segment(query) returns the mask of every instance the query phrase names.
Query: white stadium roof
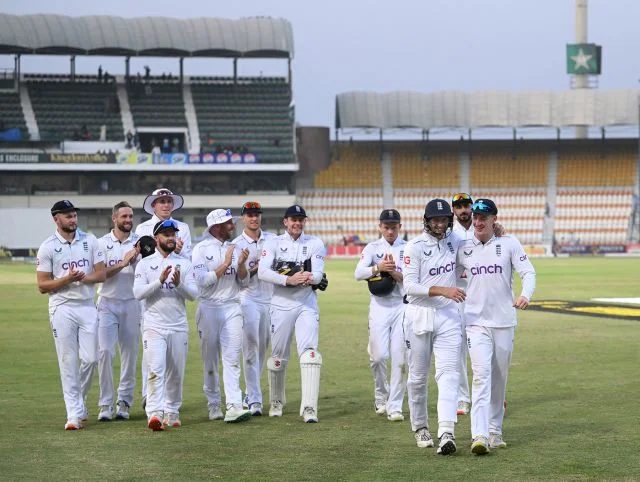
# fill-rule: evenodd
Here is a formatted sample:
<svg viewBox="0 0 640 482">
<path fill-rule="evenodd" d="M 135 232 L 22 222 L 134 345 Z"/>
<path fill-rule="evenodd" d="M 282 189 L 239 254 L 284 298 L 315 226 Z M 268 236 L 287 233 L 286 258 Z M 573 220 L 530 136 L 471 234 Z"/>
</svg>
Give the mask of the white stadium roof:
<svg viewBox="0 0 640 482">
<path fill-rule="evenodd" d="M 278 58 L 294 58 L 292 25 L 286 19 L 263 17 L 245 18 L 236 20 L 216 18 L 179 19 L 160 17 L 125 18 L 114 16 L 93 16 L 75 17 L 47 14 L 25 15 L 0 14 L 0 54 L 100 55 L 137 56 L 259 57 Z"/>
<path fill-rule="evenodd" d="M 426 129 L 448 127 L 457 128 L 508 127 L 546 127 L 638 125 L 638 91 L 630 89 L 612 90 L 607 91 L 583 89 L 559 92 L 543 91 L 510 92 L 506 91 L 479 91 L 475 92 L 447 91 L 424 93 L 409 91 L 400 91 L 385 93 L 362 91 L 342 93 L 336 97 L 336 128 L 417 128 Z"/>
</svg>

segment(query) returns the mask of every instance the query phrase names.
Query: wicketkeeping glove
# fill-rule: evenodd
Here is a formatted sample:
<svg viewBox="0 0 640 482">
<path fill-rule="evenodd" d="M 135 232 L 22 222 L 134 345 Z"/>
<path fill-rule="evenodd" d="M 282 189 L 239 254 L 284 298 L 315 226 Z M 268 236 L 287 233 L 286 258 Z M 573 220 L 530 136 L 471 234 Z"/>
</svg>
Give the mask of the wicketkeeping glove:
<svg viewBox="0 0 640 482">
<path fill-rule="evenodd" d="M 321 280 L 318 284 L 314 285 L 312 285 L 312 289 L 315 290 L 325 291 L 328 286 L 328 279 L 325 272 L 324 274 L 323 272 L 323 276 Z"/>
</svg>

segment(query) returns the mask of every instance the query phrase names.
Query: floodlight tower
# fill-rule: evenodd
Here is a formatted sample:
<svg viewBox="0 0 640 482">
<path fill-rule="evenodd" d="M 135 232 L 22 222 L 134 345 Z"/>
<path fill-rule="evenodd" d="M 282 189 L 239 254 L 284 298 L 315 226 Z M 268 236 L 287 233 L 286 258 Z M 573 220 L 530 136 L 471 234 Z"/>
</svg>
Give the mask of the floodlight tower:
<svg viewBox="0 0 640 482">
<path fill-rule="evenodd" d="M 588 40 L 588 0 L 576 0 L 576 13 L 575 36 L 575 40 L 576 44 L 587 44 Z M 589 78 L 587 73 L 575 73 L 574 76 L 573 89 L 589 89 Z M 584 126 L 578 126 L 576 129 L 576 137 L 581 139 L 588 138 L 588 127 Z"/>
</svg>

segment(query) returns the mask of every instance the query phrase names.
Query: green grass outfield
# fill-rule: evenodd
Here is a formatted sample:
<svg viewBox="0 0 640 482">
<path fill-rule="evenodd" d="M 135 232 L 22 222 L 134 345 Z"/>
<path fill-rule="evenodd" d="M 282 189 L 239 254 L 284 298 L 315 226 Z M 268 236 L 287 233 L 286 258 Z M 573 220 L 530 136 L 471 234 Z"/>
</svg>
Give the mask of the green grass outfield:
<svg viewBox="0 0 640 482">
<path fill-rule="evenodd" d="M 521 312 L 507 395 L 509 403 L 504 428 L 509 447 L 481 458 L 469 454 L 470 434 L 468 417 L 462 417 L 456 428 L 458 451 L 453 457 L 436 456 L 434 449 L 417 449 L 408 421 L 393 424 L 372 411 L 373 385 L 366 353 L 368 297 L 365 284 L 353 281 L 354 260 L 328 261 L 329 289 L 320 295 L 321 314 L 320 349 L 324 357 L 318 424 L 303 424 L 299 416 L 299 371 L 296 363 L 291 363 L 287 383 L 288 402 L 283 419 L 255 418 L 242 425 L 208 421 L 202 386 L 200 351 L 193 327 L 194 303 L 189 305 L 191 334 L 182 413 L 183 428 L 157 433 L 149 431 L 137 398 L 129 422 L 97 423 L 97 376 L 89 398 L 91 414 L 85 431 L 64 432 L 65 413 L 54 346 L 47 317 L 47 296 L 38 294 L 33 266 L 0 264 L 0 480 L 134 480 L 138 479 L 309 480 L 640 480 L 639 384 L 640 322 L 537 312 Z M 592 297 L 638 297 L 640 262 L 639 258 L 564 258 L 532 260 L 538 272 L 536 299 L 588 300 Z M 430 422 L 435 437 L 435 382 L 430 381 Z M 264 394 L 269 396 L 263 376 Z"/>
</svg>

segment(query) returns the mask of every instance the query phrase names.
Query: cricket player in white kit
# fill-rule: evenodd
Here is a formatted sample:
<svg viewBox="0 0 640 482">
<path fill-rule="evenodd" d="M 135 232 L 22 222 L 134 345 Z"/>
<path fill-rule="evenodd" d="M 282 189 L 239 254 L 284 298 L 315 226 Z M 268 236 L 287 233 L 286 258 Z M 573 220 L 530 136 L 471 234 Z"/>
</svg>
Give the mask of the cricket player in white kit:
<svg viewBox="0 0 640 482">
<path fill-rule="evenodd" d="M 266 242 L 262 254 L 258 270 L 259 279 L 275 285 L 270 307 L 272 353 L 267 362 L 271 406 L 269 414 L 272 417 L 281 417 L 285 403 L 285 379 L 286 369 L 289 359 L 291 339 L 295 330 L 297 349 L 301 370 L 302 397 L 300 409 L 300 413 L 305 423 L 314 423 L 318 421 L 317 408 L 322 357 L 318 350 L 319 311 L 317 301 L 317 293 L 312 289 L 312 285 L 318 285 L 323 279 L 325 246 L 320 239 L 304 234 L 303 230 L 307 216 L 305 211 L 300 205 L 292 205 L 285 211 L 284 218 L 285 233 Z"/>
<path fill-rule="evenodd" d="M 467 363 L 468 351 L 466 341 L 466 332 L 464 320 L 464 302 L 459 305 L 462 318 L 462 340 L 460 352 L 459 369 L 459 379 L 458 396 L 457 415 L 467 415 L 470 410 L 471 401 L 468 376 Z M 455 217 L 454 222 L 453 231 L 460 239 L 467 240 L 473 237 L 474 231 L 471 213 L 472 197 L 467 193 L 457 193 L 452 198 L 452 210 Z M 465 272 L 457 278 L 458 287 L 466 290 L 467 280 Z"/>
<path fill-rule="evenodd" d="M 467 274 L 468 284 L 465 310 L 467 341 L 473 372 L 473 383 L 471 417 L 472 442 L 471 451 L 477 455 L 486 454 L 491 449 L 506 447 L 502 429 L 507 378 L 513 347 L 516 321 L 516 309 L 526 309 L 535 289 L 535 271 L 519 241 L 514 236 L 495 236 L 494 231 L 498 211 L 494 202 L 489 199 L 477 199 L 472 208 L 473 215 L 474 237 L 461 245 L 457 257 L 459 270 L 464 269 Z M 512 283 L 513 271 L 517 271 L 522 280 L 522 293 L 514 300 Z"/>
<path fill-rule="evenodd" d="M 209 418 L 214 421 L 223 417 L 220 409 L 221 399 L 219 376 L 219 361 L 222 356 L 224 386 L 226 406 L 225 422 L 241 422 L 249 419 L 252 412 L 243 409 L 240 382 L 243 320 L 240 304 L 240 287 L 249 283 L 249 274 L 245 265 L 250 250 L 238 248 L 229 242 L 235 227 L 231 209 L 215 209 L 206 216 L 207 228 L 204 239 L 194 247 L 193 256 L 194 271 L 199 290 L 199 301 L 196 313 L 196 321 L 200 340 L 203 363 L 203 388 L 208 404 Z"/>
<path fill-rule="evenodd" d="M 465 291 L 456 286 L 456 256 L 461 239 L 451 232 L 453 216 L 449 203 L 442 199 L 433 199 L 426 205 L 424 217 L 425 232 L 407 243 L 405 251 L 404 284 L 408 305 L 405 310 L 404 329 L 408 351 L 409 371 L 408 391 L 411 422 L 418 447 L 433 447 L 433 441 L 429 432 L 427 412 L 427 385 L 432 355 L 435 355 L 435 377 L 438 387 L 438 454 L 449 455 L 456 451 L 454 427 L 457 420 L 458 364 L 461 339 L 461 319 L 457 304 L 465 300 Z"/>
<path fill-rule="evenodd" d="M 263 414 L 263 399 L 260 381 L 268 349 L 270 324 L 269 307 L 274 288 L 273 284 L 260 280 L 257 275 L 259 263 L 262 251 L 267 240 L 274 238 L 275 234 L 263 231 L 261 227 L 261 220 L 262 208 L 259 202 L 246 202 L 242 207 L 241 214 L 244 226 L 243 232 L 231 242 L 241 249 L 246 249 L 250 252 L 247 261 L 247 266 L 250 277 L 248 285 L 241 290 L 240 297 L 244 322 L 243 329 L 243 356 L 247 406 L 255 417 Z"/>
<path fill-rule="evenodd" d="M 135 232 L 138 236 L 153 236 L 153 230 L 155 225 L 160 221 L 171 219 L 175 221 L 180 231 L 176 234 L 176 246 L 174 253 L 191 260 L 191 255 L 192 245 L 189 225 L 185 223 L 172 218 L 172 213 L 183 207 L 184 201 L 182 196 L 173 193 L 168 189 L 164 188 L 160 188 L 153 191 L 152 194 L 146 197 L 143 203 L 143 207 L 146 213 L 153 215 L 152 218 L 138 225 Z M 143 410 L 145 410 L 146 400 L 147 377 L 146 366 L 143 361 L 141 366 L 142 378 L 142 402 Z"/>
<path fill-rule="evenodd" d="M 136 261 L 140 252 L 137 242 L 139 237 L 132 232 L 133 222 L 133 208 L 126 202 L 120 202 L 114 206 L 112 213 L 113 229 L 99 240 L 101 248 L 105 256 L 106 279 L 98 290 L 98 316 L 99 358 L 98 367 L 100 384 L 99 409 L 98 421 L 112 421 L 114 397 L 113 363 L 117 344 L 120 349 L 120 381 L 118 389 L 116 419 L 129 419 L 129 408 L 133 402 L 136 364 L 139 346 L 140 328 L 140 302 L 132 295 Z"/>
<path fill-rule="evenodd" d="M 406 386 L 404 375 L 404 368 L 406 364 L 406 348 L 402 323 L 405 306 L 403 299 L 404 294 L 402 268 L 404 260 L 405 241 L 398 235 L 402 226 L 400 214 L 396 209 L 384 209 L 379 218 L 379 230 L 382 237 L 366 246 L 355 269 L 355 280 L 375 280 L 368 283 L 371 291 L 368 323 L 369 335 L 368 350 L 374 381 L 374 409 L 379 416 L 386 413 L 389 421 L 403 421 L 402 408 Z M 375 287 L 378 280 L 383 283 L 382 272 L 395 282 L 389 282 L 390 292 L 386 292 L 388 288 L 377 294 Z M 391 371 L 390 384 L 387 383 L 387 361 L 391 355 Z"/>
<path fill-rule="evenodd" d="M 39 248 L 37 256 L 37 283 L 40 292 L 49 294 L 49 316 L 58 358 L 62 386 L 67 415 L 65 430 L 75 430 L 83 428 L 82 422 L 87 418 L 86 398 L 98 360 L 98 335 L 97 314 L 93 299 L 95 292 L 94 284 L 105 281 L 104 255 L 95 236 L 80 231 L 77 227 L 77 210 L 69 200 L 55 202 L 50 211 L 57 228 L 54 234 L 45 240 Z"/>
<path fill-rule="evenodd" d="M 162 430 L 166 427 L 180 427 L 179 411 L 182 404 L 183 381 L 188 349 L 188 326 L 185 299 L 193 300 L 199 295 L 191 262 L 173 252 L 177 246 L 175 233 L 180 229 L 175 221 L 171 219 L 157 222 L 153 232 L 157 244 L 155 253 L 139 261 L 136 268 L 133 290 L 136 299 L 145 301 L 143 313 L 143 361 L 148 367 L 148 389 L 146 411 L 148 418 L 148 427 L 154 431 Z"/>
</svg>

